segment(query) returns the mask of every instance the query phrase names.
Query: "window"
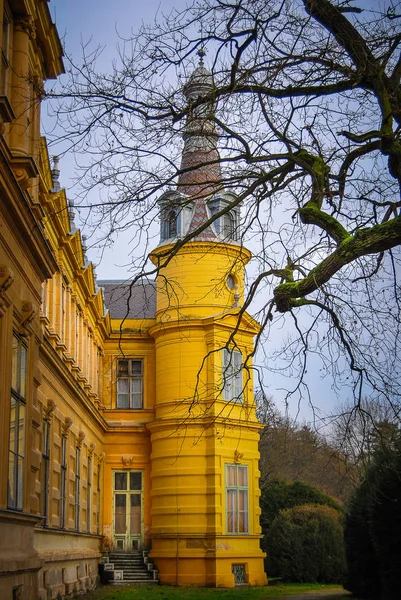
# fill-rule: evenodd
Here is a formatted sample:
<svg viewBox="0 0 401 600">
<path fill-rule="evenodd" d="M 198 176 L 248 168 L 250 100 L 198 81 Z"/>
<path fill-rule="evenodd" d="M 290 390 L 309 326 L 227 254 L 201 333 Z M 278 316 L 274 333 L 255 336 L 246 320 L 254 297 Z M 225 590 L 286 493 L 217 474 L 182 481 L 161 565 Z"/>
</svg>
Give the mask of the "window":
<svg viewBox="0 0 401 600">
<path fill-rule="evenodd" d="M 119 359 L 117 366 L 117 408 L 124 409 L 141 409 L 143 406 L 143 361 L 134 359 Z"/>
<path fill-rule="evenodd" d="M 87 531 L 90 532 L 91 526 L 91 490 L 92 468 L 92 460 L 91 456 L 88 456 L 88 463 L 87 467 L 88 471 L 87 476 Z"/>
<path fill-rule="evenodd" d="M 237 229 L 236 225 L 237 221 L 237 212 L 234 210 L 230 210 L 222 215 L 214 221 L 213 225 L 217 234 L 224 239 L 237 240 Z M 211 216 L 215 215 L 225 208 L 229 206 L 229 202 L 216 197 L 208 203 L 209 212 Z"/>
<path fill-rule="evenodd" d="M 60 527 L 65 529 L 66 525 L 66 501 L 67 493 L 66 495 L 67 473 L 67 438 L 64 434 L 61 439 L 61 462 L 60 469 L 61 467 L 60 495 Z"/>
<path fill-rule="evenodd" d="M 22 511 L 23 505 L 24 469 L 25 443 L 26 411 L 26 374 L 27 348 L 20 338 L 13 334 L 12 351 L 12 371 L 9 432 L 9 458 L 8 481 L 8 507 Z"/>
<path fill-rule="evenodd" d="M 232 465 L 228 464 L 226 467 L 226 504 L 227 526 L 227 533 L 249 533 L 248 514 L 248 466 Z"/>
<path fill-rule="evenodd" d="M 167 209 L 162 216 L 161 231 L 161 237 L 162 241 L 167 239 L 171 239 L 177 237 L 181 232 L 181 216 L 177 209 Z"/>
<path fill-rule="evenodd" d="M 233 215 L 231 212 L 229 212 L 222 215 L 219 220 L 220 222 L 220 234 L 226 239 L 235 239 L 235 223 Z"/>
<path fill-rule="evenodd" d="M 42 466 L 41 489 L 41 514 L 44 518 L 44 524 L 48 525 L 49 491 L 50 469 L 50 422 L 48 419 L 44 419 L 42 425 Z"/>
<path fill-rule="evenodd" d="M 97 522 L 96 531 L 98 535 L 100 532 L 100 509 L 101 507 L 100 502 L 101 482 L 101 465 L 102 464 L 98 463 L 97 478 Z"/>
<path fill-rule="evenodd" d="M 10 18 L 6 9 L 4 7 L 3 14 L 2 32 L 1 55 L 1 60 L 0 83 L 0 94 L 5 96 L 6 92 L 7 74 L 9 67 L 9 59 L 10 37 Z"/>
<path fill-rule="evenodd" d="M 227 401 L 242 402 L 243 398 L 243 384 L 242 361 L 242 357 L 241 352 L 234 350 L 223 349 L 223 371 L 222 375 L 223 387 L 223 399 Z"/>
<path fill-rule="evenodd" d="M 75 472 L 75 530 L 79 531 L 80 519 L 80 461 L 80 453 L 81 451 L 79 447 L 76 448 Z"/>
</svg>

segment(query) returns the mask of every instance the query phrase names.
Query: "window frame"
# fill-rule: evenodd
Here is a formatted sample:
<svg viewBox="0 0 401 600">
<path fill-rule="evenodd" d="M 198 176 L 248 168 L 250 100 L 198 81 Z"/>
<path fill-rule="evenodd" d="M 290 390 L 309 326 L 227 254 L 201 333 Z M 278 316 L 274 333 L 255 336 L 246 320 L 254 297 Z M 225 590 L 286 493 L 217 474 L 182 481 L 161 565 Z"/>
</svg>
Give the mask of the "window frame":
<svg viewBox="0 0 401 600">
<path fill-rule="evenodd" d="M 161 222 L 161 241 L 165 241 L 170 239 L 174 239 L 180 237 L 182 228 L 181 226 L 182 216 L 182 212 L 180 209 L 172 207 L 167 207 L 163 212 Z"/>
<path fill-rule="evenodd" d="M 13 22 L 11 10 L 6 2 L 4 2 L 3 9 L 2 32 L 1 53 L 0 86 L 0 96 L 7 96 L 8 81 L 10 70 L 10 59 L 12 40 Z"/>
<path fill-rule="evenodd" d="M 76 448 L 75 465 L 75 497 L 74 506 L 75 510 L 74 519 L 74 527 L 76 531 L 79 531 L 80 523 L 80 495 L 81 491 L 80 487 L 81 479 L 81 449 L 78 445 Z"/>
<path fill-rule="evenodd" d="M 11 366 L 10 405 L 9 427 L 8 458 L 7 495 L 7 506 L 9 509 L 22 511 L 24 500 L 25 460 L 26 428 L 27 414 L 27 388 L 28 348 L 27 344 L 13 331 L 12 339 Z M 14 437 L 12 437 L 12 429 L 14 426 Z M 14 412 L 14 422 L 12 420 Z"/>
<path fill-rule="evenodd" d="M 225 402 L 243 403 L 244 399 L 243 369 L 242 354 L 240 350 L 223 348 L 222 353 L 222 396 Z"/>
<path fill-rule="evenodd" d="M 96 533 L 100 535 L 100 519 L 101 497 L 101 464 L 102 463 L 98 462 L 97 469 L 97 512 Z"/>
<path fill-rule="evenodd" d="M 67 497 L 67 480 L 68 458 L 68 439 L 66 435 L 62 435 L 61 440 L 61 451 L 60 474 L 60 528 L 65 529 L 66 527 L 66 519 Z"/>
<path fill-rule="evenodd" d="M 225 213 L 216 218 L 213 223 L 213 226 L 217 235 L 224 240 L 238 241 L 238 213 L 233 207 Z M 213 198 L 207 202 L 207 206 L 210 217 L 212 217 L 221 211 L 229 207 L 231 202 L 223 198 L 217 197 L 218 198 Z"/>
<path fill-rule="evenodd" d="M 116 368 L 117 372 L 116 383 L 116 409 L 121 410 L 142 410 L 144 407 L 144 358 L 118 358 Z M 126 361 L 128 362 L 127 370 L 127 374 L 120 375 L 120 364 Z M 120 383 L 124 380 L 128 380 L 128 391 L 119 391 Z M 140 373 L 135 373 L 132 368 L 133 363 L 139 363 L 141 366 Z M 139 406 L 134 402 L 135 397 L 140 397 L 140 401 Z M 140 384 L 140 391 L 135 391 L 135 385 L 139 382 Z M 123 402 L 121 398 L 127 395 L 127 402 Z"/>
<path fill-rule="evenodd" d="M 42 469 L 41 484 L 41 514 L 44 526 L 48 526 L 49 514 L 49 501 L 50 479 L 50 447 L 51 423 L 49 418 L 44 418 L 42 422 L 42 460 L 41 465 Z"/>
<path fill-rule="evenodd" d="M 86 499 L 87 507 L 87 530 L 90 534 L 91 528 L 91 509 L 92 511 L 91 503 L 92 495 L 91 497 L 92 491 L 92 459 L 91 455 L 88 455 L 87 464 L 87 495 Z"/>
<path fill-rule="evenodd" d="M 250 515 L 249 504 L 249 472 L 248 465 L 226 463 L 225 468 L 225 498 L 226 504 L 225 508 L 226 516 L 226 532 L 230 535 L 248 535 L 250 531 L 249 522 Z M 245 485 L 240 485 L 238 474 L 240 470 L 244 472 L 246 481 Z M 234 484 L 230 484 L 229 469 L 234 469 L 235 477 Z M 230 503 L 230 496 L 235 501 Z M 239 508 L 243 503 L 244 509 Z M 241 504 L 241 497 L 245 498 Z M 232 505 L 233 509 L 229 510 Z"/>
</svg>

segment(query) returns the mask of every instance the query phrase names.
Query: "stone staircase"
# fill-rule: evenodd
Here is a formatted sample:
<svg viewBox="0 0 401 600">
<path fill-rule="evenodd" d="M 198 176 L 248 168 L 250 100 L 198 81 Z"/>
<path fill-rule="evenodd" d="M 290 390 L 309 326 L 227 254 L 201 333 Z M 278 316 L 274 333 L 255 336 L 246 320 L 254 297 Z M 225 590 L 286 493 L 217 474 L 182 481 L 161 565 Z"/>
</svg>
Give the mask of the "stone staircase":
<svg viewBox="0 0 401 600">
<path fill-rule="evenodd" d="M 101 569 L 101 577 L 103 581 L 113 585 L 140 585 L 138 584 L 153 585 L 158 584 L 158 571 L 150 561 L 147 551 L 126 553 L 119 551 L 111 551 L 103 554 Z"/>
</svg>

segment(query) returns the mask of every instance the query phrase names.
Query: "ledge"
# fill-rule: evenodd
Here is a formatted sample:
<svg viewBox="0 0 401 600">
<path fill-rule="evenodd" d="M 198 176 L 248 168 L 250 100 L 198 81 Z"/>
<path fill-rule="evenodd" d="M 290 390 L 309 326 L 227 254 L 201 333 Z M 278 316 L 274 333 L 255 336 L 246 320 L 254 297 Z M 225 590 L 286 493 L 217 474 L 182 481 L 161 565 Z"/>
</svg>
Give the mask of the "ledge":
<svg viewBox="0 0 401 600">
<path fill-rule="evenodd" d="M 42 521 L 42 517 L 38 515 L 34 515 L 26 513 L 10 510 L 4 509 L 0 509 L 0 522 L 6 522 L 16 524 L 25 524 L 29 525 L 34 526 Z"/>
</svg>

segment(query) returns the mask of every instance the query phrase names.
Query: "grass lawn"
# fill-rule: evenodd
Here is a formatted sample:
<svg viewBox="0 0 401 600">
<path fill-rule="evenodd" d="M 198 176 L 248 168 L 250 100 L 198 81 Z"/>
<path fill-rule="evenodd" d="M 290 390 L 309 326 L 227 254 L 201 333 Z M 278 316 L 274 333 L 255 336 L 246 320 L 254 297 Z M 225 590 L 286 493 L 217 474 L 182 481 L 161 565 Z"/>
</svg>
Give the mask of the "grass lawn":
<svg viewBox="0 0 401 600">
<path fill-rule="evenodd" d="M 118 586 L 101 586 L 96 591 L 79 597 L 83 600 L 174 600 L 178 599 L 193 600 L 273 600 L 293 596 L 294 600 L 302 597 L 306 593 L 318 595 L 319 600 L 339 600 L 349 598 L 341 588 L 337 586 L 310 584 L 285 584 L 263 587 L 245 587 L 228 589 L 204 588 L 189 588 L 165 586 L 136 586 L 130 587 Z M 325 589 L 332 594 L 324 596 Z M 338 595 L 333 596 L 334 589 L 338 591 Z"/>
</svg>

